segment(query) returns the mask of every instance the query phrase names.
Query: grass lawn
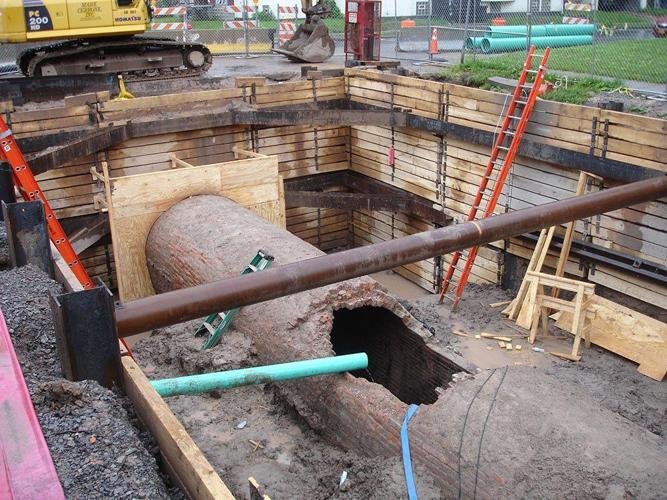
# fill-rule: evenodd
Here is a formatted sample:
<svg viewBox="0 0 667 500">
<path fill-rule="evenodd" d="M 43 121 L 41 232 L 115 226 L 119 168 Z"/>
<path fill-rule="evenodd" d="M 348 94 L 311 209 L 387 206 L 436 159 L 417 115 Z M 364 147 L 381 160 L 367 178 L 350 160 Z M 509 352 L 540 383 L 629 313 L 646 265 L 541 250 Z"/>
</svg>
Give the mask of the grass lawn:
<svg viewBox="0 0 667 500">
<path fill-rule="evenodd" d="M 654 16 L 661 15 L 658 11 L 667 9 L 659 9 L 657 10 L 640 12 L 626 11 L 616 11 L 612 12 L 604 11 L 598 11 L 587 16 L 586 13 L 579 14 L 575 12 L 568 14 L 572 17 L 587 17 L 599 27 L 603 25 L 609 28 L 623 29 L 627 23 L 627 28 L 649 28 L 653 26 L 654 22 Z M 558 24 L 562 22 L 563 13 L 538 13 L 532 15 L 532 24 Z M 510 15 L 505 18 L 508 25 L 526 25 L 526 15 Z"/>
<path fill-rule="evenodd" d="M 553 49 L 548 64 L 549 69 L 576 72 L 586 74 L 591 72 L 593 53 L 595 53 L 595 74 L 605 76 L 622 79 L 646 81 L 656 83 L 664 83 L 667 79 L 667 38 L 660 39 L 632 40 L 595 44 L 595 46 L 579 46 Z M 525 52 L 516 52 L 493 57 L 494 61 L 520 67 L 525 58 Z"/>
<path fill-rule="evenodd" d="M 499 58 L 474 61 L 450 67 L 439 73 L 442 79 L 470 86 L 487 89 L 491 88 L 488 78 L 494 76 L 517 79 L 521 71 L 522 63 L 504 61 Z M 619 79 L 610 81 L 586 77 L 569 80 L 567 88 L 560 87 L 546 95 L 545 99 L 576 104 L 582 104 L 598 92 L 615 90 L 624 85 Z M 554 75 L 547 75 L 548 80 L 555 80 Z"/>
</svg>

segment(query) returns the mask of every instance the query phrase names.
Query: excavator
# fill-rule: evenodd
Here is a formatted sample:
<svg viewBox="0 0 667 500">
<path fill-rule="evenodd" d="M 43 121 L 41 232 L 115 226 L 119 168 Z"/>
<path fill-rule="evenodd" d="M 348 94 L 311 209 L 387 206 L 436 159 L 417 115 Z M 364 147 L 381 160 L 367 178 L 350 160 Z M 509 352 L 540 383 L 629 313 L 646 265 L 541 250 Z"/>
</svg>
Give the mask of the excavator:
<svg viewBox="0 0 667 500">
<path fill-rule="evenodd" d="M 76 75 L 102 73 L 121 73 L 130 77 L 151 77 L 158 76 L 168 78 L 199 75 L 208 70 L 212 64 L 212 55 L 205 45 L 183 41 L 135 36 L 145 32 L 149 27 L 152 9 L 147 0 L 0 0 L 0 43 L 35 43 L 65 40 L 28 49 L 18 56 L 17 65 L 22 73 L 27 76 Z"/>
<path fill-rule="evenodd" d="M 289 60 L 295 62 L 320 63 L 330 58 L 335 53 L 335 44 L 329 33 L 328 29 L 323 20 L 330 15 L 331 10 L 326 4 L 325 0 L 319 0 L 314 6 L 312 0 L 302 0 L 302 11 L 306 16 L 305 22 L 299 26 L 293 37 L 278 48 L 272 51 L 287 56 Z"/>
</svg>

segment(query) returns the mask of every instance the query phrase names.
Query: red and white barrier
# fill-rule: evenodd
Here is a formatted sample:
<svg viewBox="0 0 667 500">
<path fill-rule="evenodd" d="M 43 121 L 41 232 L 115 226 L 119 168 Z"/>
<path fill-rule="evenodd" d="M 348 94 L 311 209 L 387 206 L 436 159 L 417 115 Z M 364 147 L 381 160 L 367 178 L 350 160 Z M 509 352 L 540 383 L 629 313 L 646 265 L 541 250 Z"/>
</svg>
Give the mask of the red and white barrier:
<svg viewBox="0 0 667 500">
<path fill-rule="evenodd" d="M 282 45 L 291 39 L 297 30 L 296 20 L 299 13 L 299 10 L 297 6 L 282 6 L 278 5 L 277 9 L 278 13 L 279 33 L 278 32 L 279 44 Z"/>
<path fill-rule="evenodd" d="M 230 5 L 220 6 L 220 8 L 225 12 L 229 13 L 242 14 L 244 11 L 244 7 L 242 6 Z M 257 7 L 248 5 L 245 5 L 245 12 L 248 13 L 257 13 Z"/>
<path fill-rule="evenodd" d="M 253 20 L 249 20 L 247 21 L 225 21 L 223 24 L 224 28 L 229 29 L 244 29 L 246 23 L 249 28 L 257 28 L 257 21 Z"/>
<path fill-rule="evenodd" d="M 193 29 L 189 23 L 184 23 L 180 22 L 178 23 L 151 23 L 151 30 L 156 31 L 173 31 L 171 30 L 177 31 L 188 30 Z"/>
<path fill-rule="evenodd" d="M 181 16 L 185 15 L 187 10 L 185 6 L 179 6 L 177 7 L 155 8 L 153 10 L 153 17 L 170 16 L 174 16 L 178 15 Z"/>
<path fill-rule="evenodd" d="M 280 21 L 279 28 L 279 41 L 281 45 L 283 44 L 292 38 L 296 31 L 296 22 L 289 20 Z"/>
<path fill-rule="evenodd" d="M 584 11 L 588 12 L 592 11 L 592 5 L 587 3 L 578 3 L 566 2 L 563 6 L 564 11 L 565 10 L 574 11 Z"/>
<path fill-rule="evenodd" d="M 279 15 L 284 14 L 290 14 L 298 15 L 299 11 L 297 7 L 295 6 L 278 6 L 278 13 Z"/>
<path fill-rule="evenodd" d="M 587 18 L 583 18 L 573 17 L 564 16 L 562 19 L 563 24 L 589 24 L 590 22 Z"/>
<path fill-rule="evenodd" d="M 154 18 L 170 16 L 182 16 L 182 22 L 151 23 L 150 29 L 154 31 L 183 31 L 192 29 L 191 25 L 186 22 L 187 14 L 187 6 L 179 6 L 175 7 L 154 8 L 152 12 Z"/>
</svg>

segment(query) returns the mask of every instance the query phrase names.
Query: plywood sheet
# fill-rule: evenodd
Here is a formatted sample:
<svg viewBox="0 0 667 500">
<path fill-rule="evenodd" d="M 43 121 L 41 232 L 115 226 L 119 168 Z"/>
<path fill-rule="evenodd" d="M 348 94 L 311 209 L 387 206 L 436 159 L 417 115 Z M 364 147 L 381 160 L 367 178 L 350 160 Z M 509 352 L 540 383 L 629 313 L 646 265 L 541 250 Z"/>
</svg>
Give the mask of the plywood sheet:
<svg viewBox="0 0 667 500">
<path fill-rule="evenodd" d="M 603 298 L 594 295 L 589 302 L 588 311 L 592 313 L 590 329 L 591 342 L 601 347 L 633 361 L 639 364 L 638 372 L 660 381 L 667 375 L 667 324 L 659 321 Z M 557 321 L 556 326 L 569 332 L 572 320 L 572 313 L 563 313 Z"/>
<path fill-rule="evenodd" d="M 162 213 L 178 202 L 191 196 L 210 194 L 225 196 L 281 227 L 285 227 L 285 213 L 282 180 L 279 175 L 277 156 L 261 157 L 195 167 L 181 168 L 109 179 L 109 209 L 120 300 L 124 302 L 155 294 L 147 269 L 145 253 L 145 244 L 152 225 Z"/>
</svg>

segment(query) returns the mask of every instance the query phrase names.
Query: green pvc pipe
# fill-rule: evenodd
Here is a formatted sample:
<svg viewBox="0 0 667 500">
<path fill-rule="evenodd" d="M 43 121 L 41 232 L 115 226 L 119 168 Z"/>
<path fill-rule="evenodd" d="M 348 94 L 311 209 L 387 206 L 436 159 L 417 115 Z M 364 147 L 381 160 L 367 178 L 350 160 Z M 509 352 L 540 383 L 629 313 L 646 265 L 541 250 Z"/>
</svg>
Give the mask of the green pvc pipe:
<svg viewBox="0 0 667 500">
<path fill-rule="evenodd" d="M 153 388 L 163 397 L 190 394 L 195 394 L 217 390 L 227 389 L 247 385 L 253 385 L 343 372 L 368 368 L 368 356 L 364 353 L 352 354 L 257 367 L 256 367 L 166 379 L 151 381 Z"/>
<path fill-rule="evenodd" d="M 531 37 L 530 44 L 538 48 L 552 47 L 552 48 L 582 45 L 591 45 L 594 37 L 587 35 L 579 36 L 538 37 Z M 528 41 L 527 38 L 483 38 L 481 45 L 482 53 L 506 52 L 520 50 L 526 50 Z"/>
<path fill-rule="evenodd" d="M 468 37 L 465 42 L 465 48 L 468 50 L 477 49 L 481 49 L 481 45 L 484 38 L 482 37 Z"/>
<path fill-rule="evenodd" d="M 594 35 L 597 27 L 593 24 L 548 24 L 546 25 L 536 25 L 532 26 L 530 31 L 531 37 L 560 36 Z M 528 25 L 510 25 L 508 26 L 488 26 L 485 31 L 484 38 L 503 38 L 528 37 Z"/>
</svg>

